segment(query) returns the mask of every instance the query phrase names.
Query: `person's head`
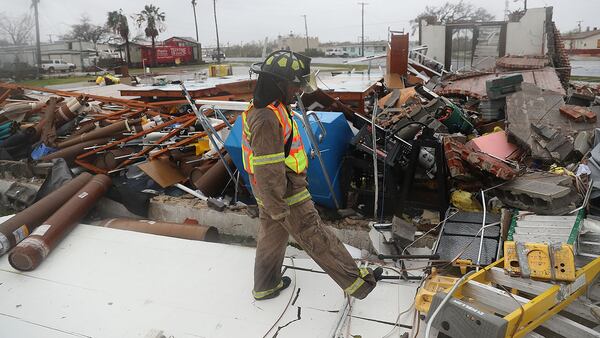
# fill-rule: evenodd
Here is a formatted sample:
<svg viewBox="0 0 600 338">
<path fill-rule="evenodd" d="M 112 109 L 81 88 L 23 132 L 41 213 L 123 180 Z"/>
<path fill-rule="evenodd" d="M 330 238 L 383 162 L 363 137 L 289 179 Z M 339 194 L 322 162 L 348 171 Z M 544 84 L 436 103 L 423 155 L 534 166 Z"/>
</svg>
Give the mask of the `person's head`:
<svg viewBox="0 0 600 338">
<path fill-rule="evenodd" d="M 295 95 L 309 88 L 310 66 L 310 58 L 301 54 L 283 50 L 272 52 L 263 62 L 251 65 L 251 71 L 259 75 L 256 89 L 254 93 L 254 105 L 258 107 L 263 107 L 269 104 L 273 101 L 278 100 L 288 105 L 293 99 Z"/>
</svg>

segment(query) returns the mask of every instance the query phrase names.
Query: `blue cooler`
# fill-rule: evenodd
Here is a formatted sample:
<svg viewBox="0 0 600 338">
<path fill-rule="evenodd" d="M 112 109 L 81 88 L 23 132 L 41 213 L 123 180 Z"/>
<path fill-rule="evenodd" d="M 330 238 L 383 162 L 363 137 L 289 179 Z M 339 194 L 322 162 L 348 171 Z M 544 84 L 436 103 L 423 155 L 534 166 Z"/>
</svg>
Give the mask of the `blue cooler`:
<svg viewBox="0 0 600 338">
<path fill-rule="evenodd" d="M 341 189 L 339 184 L 342 161 L 352 138 L 353 134 L 343 113 L 333 112 L 316 112 L 315 114 L 320 120 L 327 134 L 322 138 L 322 130 L 314 117 L 309 116 L 310 126 L 316 138 L 321 140 L 319 147 L 328 174 L 332 182 L 337 200 L 342 205 Z M 317 156 L 312 154 L 313 149 L 300 118 L 294 115 L 309 161 L 307 174 L 308 180 L 308 189 L 312 196 L 313 201 L 324 207 L 335 209 L 335 203 L 328 186 Z M 242 120 L 240 115 L 235 122 L 229 136 L 225 142 L 225 147 L 230 154 L 248 190 L 251 191 L 247 172 L 243 169 L 241 143 L 242 131 Z"/>
</svg>

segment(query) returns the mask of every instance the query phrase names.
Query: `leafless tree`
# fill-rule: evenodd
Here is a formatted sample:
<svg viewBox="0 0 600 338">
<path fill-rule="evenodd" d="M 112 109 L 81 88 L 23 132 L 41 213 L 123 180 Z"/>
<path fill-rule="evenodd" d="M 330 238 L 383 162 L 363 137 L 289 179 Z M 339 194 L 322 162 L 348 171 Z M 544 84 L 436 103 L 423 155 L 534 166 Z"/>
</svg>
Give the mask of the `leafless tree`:
<svg viewBox="0 0 600 338">
<path fill-rule="evenodd" d="M 91 23 L 91 19 L 87 15 L 83 15 L 80 19 L 80 22 L 71 26 L 71 31 L 65 37 L 65 38 L 91 42 L 96 44 L 100 41 L 105 38 L 109 31 L 105 26 L 101 26 Z"/>
<path fill-rule="evenodd" d="M 454 22 L 458 22 L 473 21 L 482 22 L 494 20 L 494 15 L 490 14 L 485 8 L 481 7 L 477 8 L 472 4 L 461 0 L 455 3 L 447 2 L 441 6 L 426 6 L 425 11 L 419 14 L 415 19 L 411 21 L 413 32 L 413 34 L 422 18 L 440 24 L 444 24 Z"/>
<path fill-rule="evenodd" d="M 0 35 L 6 39 L 10 42 L 15 45 L 22 45 L 27 43 L 31 40 L 32 29 L 34 25 L 33 19 L 30 15 L 26 14 L 16 17 L 10 17 L 0 12 Z"/>
</svg>

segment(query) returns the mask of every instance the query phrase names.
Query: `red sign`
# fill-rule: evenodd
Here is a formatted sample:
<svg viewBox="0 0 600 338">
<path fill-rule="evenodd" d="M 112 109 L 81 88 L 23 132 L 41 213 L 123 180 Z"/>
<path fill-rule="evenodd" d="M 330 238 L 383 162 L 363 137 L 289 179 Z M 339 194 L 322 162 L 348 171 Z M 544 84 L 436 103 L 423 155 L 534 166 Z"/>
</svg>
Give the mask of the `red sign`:
<svg viewBox="0 0 600 338">
<path fill-rule="evenodd" d="M 180 63 L 184 63 L 189 62 L 193 60 L 193 54 L 192 47 L 186 46 L 155 46 L 156 63 L 160 64 L 177 63 L 178 59 Z M 142 47 L 142 56 L 144 63 L 149 64 L 152 56 L 152 47 Z"/>
</svg>

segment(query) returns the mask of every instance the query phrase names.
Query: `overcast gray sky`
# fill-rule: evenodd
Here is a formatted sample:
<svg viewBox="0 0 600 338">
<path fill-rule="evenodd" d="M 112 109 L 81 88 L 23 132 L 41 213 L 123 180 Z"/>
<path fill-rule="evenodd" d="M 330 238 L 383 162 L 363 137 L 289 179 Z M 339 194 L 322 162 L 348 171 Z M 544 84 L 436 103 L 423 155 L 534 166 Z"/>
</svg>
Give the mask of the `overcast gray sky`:
<svg viewBox="0 0 600 338">
<path fill-rule="evenodd" d="M 334 41 L 356 41 L 361 33 L 361 10 L 357 0 L 217 0 L 217 11 L 221 44 L 225 45 L 264 39 L 291 32 L 304 34 L 304 22 L 301 14 L 307 14 L 309 35 L 319 37 L 321 42 Z M 107 11 L 121 9 L 129 15 L 139 12 L 145 4 L 154 4 L 166 13 L 166 31 L 160 34 L 159 39 L 175 35 L 195 37 L 191 0 L 40 0 L 40 20 L 42 41 L 47 41 L 50 33 L 55 38 L 69 31 L 69 26 L 78 21 L 82 14 L 88 14 L 95 24 L 105 24 Z M 409 21 L 428 6 L 441 5 L 446 0 L 362 0 L 369 3 L 365 8 L 365 36 L 370 40 L 386 39 L 388 27 L 395 30 L 410 30 Z M 600 26 L 600 0 L 528 0 L 529 8 L 549 6 L 554 6 L 554 18 L 560 30 L 569 30 L 575 28 L 578 20 L 583 20 L 582 26 Z M 200 42 L 206 46 L 216 45 L 212 0 L 198 0 L 197 8 Z M 0 0 L 0 11 L 10 16 L 16 16 L 30 11 L 30 0 Z M 499 19 L 503 19 L 505 0 L 470 0 L 471 3 L 485 8 Z M 522 1 L 509 0 L 511 10 L 522 6 Z M 136 31 L 134 22 L 130 19 L 130 26 Z"/>
</svg>

